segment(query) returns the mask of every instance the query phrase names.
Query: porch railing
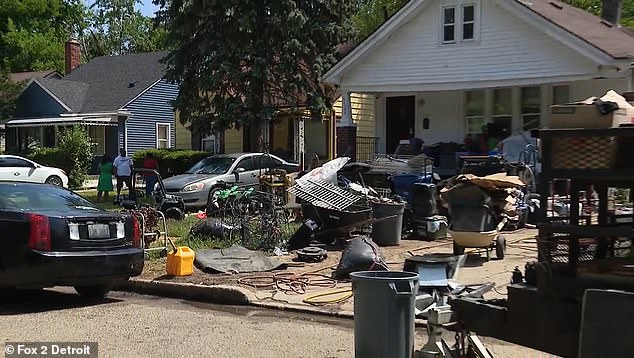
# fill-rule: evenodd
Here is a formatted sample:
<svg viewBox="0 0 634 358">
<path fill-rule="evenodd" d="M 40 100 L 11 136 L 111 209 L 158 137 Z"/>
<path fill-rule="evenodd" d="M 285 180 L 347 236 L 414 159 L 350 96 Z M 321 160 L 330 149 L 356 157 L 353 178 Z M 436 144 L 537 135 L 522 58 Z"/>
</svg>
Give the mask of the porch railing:
<svg viewBox="0 0 634 358">
<path fill-rule="evenodd" d="M 356 137 L 356 160 L 362 162 L 372 160 L 375 156 L 378 151 L 378 137 Z"/>
</svg>

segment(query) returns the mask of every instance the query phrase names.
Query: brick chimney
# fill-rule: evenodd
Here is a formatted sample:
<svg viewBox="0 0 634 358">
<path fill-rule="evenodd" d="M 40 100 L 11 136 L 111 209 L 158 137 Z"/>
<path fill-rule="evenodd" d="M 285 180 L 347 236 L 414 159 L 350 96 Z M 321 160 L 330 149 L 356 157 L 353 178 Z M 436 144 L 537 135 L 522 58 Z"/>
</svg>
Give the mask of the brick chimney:
<svg viewBox="0 0 634 358">
<path fill-rule="evenodd" d="M 612 24 L 618 25 L 620 23 L 622 7 L 621 9 L 621 0 L 602 0 L 601 18 L 606 21 Z"/>
<path fill-rule="evenodd" d="M 70 74 L 73 70 L 81 64 L 81 52 L 80 43 L 75 38 L 71 38 L 65 42 L 65 71 L 66 75 Z"/>
</svg>

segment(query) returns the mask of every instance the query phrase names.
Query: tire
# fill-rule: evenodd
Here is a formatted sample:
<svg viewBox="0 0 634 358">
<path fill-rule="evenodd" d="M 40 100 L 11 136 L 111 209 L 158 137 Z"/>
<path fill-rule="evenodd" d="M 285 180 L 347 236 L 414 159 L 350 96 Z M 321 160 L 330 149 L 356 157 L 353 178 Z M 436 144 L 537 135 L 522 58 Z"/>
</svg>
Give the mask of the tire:
<svg viewBox="0 0 634 358">
<path fill-rule="evenodd" d="M 206 205 L 206 216 L 211 217 L 217 212 L 217 208 L 214 208 L 213 203 L 215 194 L 223 188 L 217 187 L 212 187 L 209 192 L 208 197 L 208 199 Z"/>
<path fill-rule="evenodd" d="M 113 287 L 113 283 L 111 282 L 109 283 L 99 284 L 95 285 L 79 286 L 74 287 L 75 291 L 81 296 L 86 298 L 97 299 L 102 299 L 110 292 Z"/>
<path fill-rule="evenodd" d="M 500 235 L 498 235 L 496 239 L 495 246 L 496 255 L 497 259 L 501 260 L 504 259 L 506 252 L 506 240 L 504 236 Z"/>
<path fill-rule="evenodd" d="M 183 211 L 178 208 L 174 207 L 173 207 L 166 209 L 164 213 L 166 219 L 171 219 L 179 221 L 183 220 L 185 217 L 185 213 L 184 215 Z"/>
<path fill-rule="evenodd" d="M 55 175 L 50 175 L 45 181 L 46 184 L 54 185 L 56 186 L 63 187 L 63 182 L 61 178 L 59 176 Z"/>
<path fill-rule="evenodd" d="M 459 256 L 459 255 L 463 255 L 465 251 L 465 247 L 462 247 L 458 245 L 454 242 L 453 245 L 453 251 L 454 255 Z"/>
</svg>

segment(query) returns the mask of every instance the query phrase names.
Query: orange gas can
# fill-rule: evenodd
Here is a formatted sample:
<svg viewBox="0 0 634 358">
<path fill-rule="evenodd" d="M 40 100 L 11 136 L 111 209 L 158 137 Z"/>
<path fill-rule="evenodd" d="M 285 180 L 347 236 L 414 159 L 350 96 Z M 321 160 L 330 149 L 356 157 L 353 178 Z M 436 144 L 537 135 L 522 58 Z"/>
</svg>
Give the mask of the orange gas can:
<svg viewBox="0 0 634 358">
<path fill-rule="evenodd" d="M 181 246 L 177 247 L 170 241 L 170 242 L 175 249 L 167 254 L 167 264 L 166 268 L 167 274 L 175 276 L 187 276 L 192 274 L 193 272 L 195 253 L 192 249 L 186 246 Z"/>
</svg>

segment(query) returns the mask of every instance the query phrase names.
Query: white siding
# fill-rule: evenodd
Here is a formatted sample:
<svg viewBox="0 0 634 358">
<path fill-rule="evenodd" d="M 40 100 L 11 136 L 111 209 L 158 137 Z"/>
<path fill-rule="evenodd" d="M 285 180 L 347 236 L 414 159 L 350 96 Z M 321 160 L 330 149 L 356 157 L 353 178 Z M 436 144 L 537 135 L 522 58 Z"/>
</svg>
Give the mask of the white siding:
<svg viewBox="0 0 634 358">
<path fill-rule="evenodd" d="M 584 100 L 590 97 L 601 97 L 609 90 L 613 90 L 619 93 L 622 93 L 628 91 L 628 78 L 624 79 L 600 79 L 574 82 L 570 86 L 570 96 L 571 101 L 575 101 Z"/>
<path fill-rule="evenodd" d="M 391 91 L 418 86 L 419 90 L 433 89 L 430 85 L 443 85 L 454 84 L 454 89 L 488 87 L 497 82 L 521 79 L 530 83 L 532 79 L 539 83 L 550 77 L 583 76 L 598 72 L 595 64 L 590 60 L 581 56 L 575 51 L 563 45 L 543 32 L 490 1 L 481 1 L 480 42 L 451 45 L 440 45 L 438 37 L 440 13 L 439 2 L 435 1 L 428 6 L 424 7 L 420 14 L 404 26 L 343 78 L 341 87 L 351 90 L 368 88 L 373 85 L 375 90 L 386 90 Z"/>
</svg>

